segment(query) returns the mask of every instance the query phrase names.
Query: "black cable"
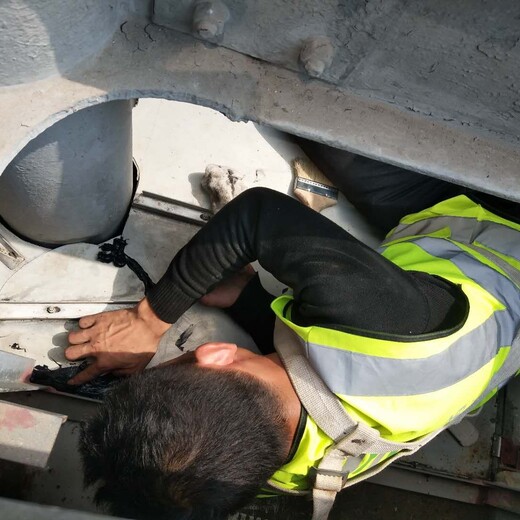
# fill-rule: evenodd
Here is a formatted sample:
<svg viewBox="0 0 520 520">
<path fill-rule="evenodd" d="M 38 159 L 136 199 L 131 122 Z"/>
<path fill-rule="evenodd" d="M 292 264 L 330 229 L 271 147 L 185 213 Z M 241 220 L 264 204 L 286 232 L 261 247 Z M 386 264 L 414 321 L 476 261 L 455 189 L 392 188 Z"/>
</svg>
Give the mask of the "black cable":
<svg viewBox="0 0 520 520">
<path fill-rule="evenodd" d="M 144 285 L 145 289 L 145 295 L 155 285 L 147 273 L 136 260 L 129 256 L 124 251 L 128 241 L 121 237 L 115 237 L 112 243 L 105 243 L 101 245 L 97 257 L 98 260 L 103 263 L 111 263 L 118 268 L 128 266 L 136 275 Z"/>
</svg>

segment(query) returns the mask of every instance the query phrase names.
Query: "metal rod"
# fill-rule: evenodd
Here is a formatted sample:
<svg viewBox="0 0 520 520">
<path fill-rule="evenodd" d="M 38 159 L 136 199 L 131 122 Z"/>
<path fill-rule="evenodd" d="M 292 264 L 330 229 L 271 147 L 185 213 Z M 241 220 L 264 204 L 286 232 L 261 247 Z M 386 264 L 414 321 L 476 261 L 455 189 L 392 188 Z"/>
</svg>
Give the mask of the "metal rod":
<svg viewBox="0 0 520 520">
<path fill-rule="evenodd" d="M 144 191 L 136 197 L 133 203 L 133 208 L 160 215 L 200 226 L 203 226 L 213 215 L 209 210 L 197 206 Z"/>
<path fill-rule="evenodd" d="M 76 319 L 88 315 L 130 307 L 136 305 L 139 301 L 133 301 L 107 302 L 38 302 L 26 303 L 0 302 L 0 320 L 59 320 Z"/>
</svg>

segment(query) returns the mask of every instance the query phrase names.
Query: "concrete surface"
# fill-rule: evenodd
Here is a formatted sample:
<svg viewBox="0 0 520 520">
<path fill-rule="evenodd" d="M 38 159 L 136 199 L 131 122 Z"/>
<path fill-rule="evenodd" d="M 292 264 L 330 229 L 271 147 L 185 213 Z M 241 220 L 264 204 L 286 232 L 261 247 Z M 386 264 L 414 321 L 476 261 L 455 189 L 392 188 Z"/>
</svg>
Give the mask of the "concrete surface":
<svg viewBox="0 0 520 520">
<path fill-rule="evenodd" d="M 509 0 L 460 0 L 455 3 L 449 0 L 421 0 L 413 2 L 406 0 L 352 0 L 344 2 L 307 0 L 271 0 L 267 2 L 227 0 L 230 17 L 221 36 L 213 41 L 219 45 L 301 72 L 302 51 L 312 39 L 327 39 L 334 47 L 334 59 L 319 77 L 344 90 L 356 92 L 373 99 L 379 99 L 408 111 L 415 112 L 432 121 L 448 122 L 455 126 L 465 125 L 472 131 L 490 132 L 499 139 L 508 140 L 517 147 L 519 143 L 520 92 L 520 47 L 518 37 L 520 7 L 517 2 Z M 189 3 L 156 0 L 153 20 L 157 23 L 197 36 L 193 30 L 192 7 Z"/>
<path fill-rule="evenodd" d="M 140 188 L 204 206 L 208 203 L 197 184 L 207 162 L 222 163 L 242 171 L 246 182 L 288 192 L 291 183 L 287 162 L 297 151 L 276 128 L 520 201 L 518 121 L 519 86 L 518 3 L 511 0 L 449 2 L 445 0 L 320 2 L 318 10 L 315 2 L 230 2 L 232 18 L 222 37 L 237 35 L 236 44 L 218 40 L 229 48 L 194 41 L 192 37 L 150 24 L 150 0 L 28 3 L 9 1 L 0 6 L 0 116 L 0 173 L 31 139 L 78 110 L 110 100 L 151 97 L 179 100 L 211 107 L 238 121 L 252 120 L 265 126 L 233 125 L 220 114 L 197 107 L 142 100 L 134 115 L 138 126 L 135 153 L 142 175 Z M 27 258 L 15 272 L 0 264 L 0 298 L 8 293 L 13 302 L 98 299 L 127 296 L 122 287 L 140 296 L 140 285 L 130 273 L 112 268 L 98 276 L 89 250 L 77 256 L 64 247 L 52 253 L 1 230 Z M 78 425 L 73 417 L 63 430 L 63 440 L 49 469 L 36 475 L 19 466 L 2 466 L 1 494 L 93 511 L 90 492 L 82 491 L 76 448 Z M 342 494 L 335 514 L 342 518 L 499 518 L 499 512 L 377 487 L 366 484 Z M 130 250 L 155 278 L 193 230 L 133 213 L 126 227 Z M 17 341 L 28 355 L 55 364 L 71 323 L 58 320 L 11 321 L 2 323 L 0 348 L 9 352 Z M 300 39 L 326 32 L 336 46 L 335 60 L 324 76 L 327 81 L 311 80 L 301 72 L 298 62 Z M 193 323 L 203 324 L 199 329 L 240 334 L 222 318 L 195 307 L 162 346 L 154 362 L 179 353 L 174 344 L 177 335 Z M 264 517 L 307 518 L 309 503 L 287 504 L 240 512 L 239 520 Z M 342 202 L 327 215 L 357 233 Z M 374 241 L 369 229 L 362 228 L 359 235 Z M 198 329 L 191 339 L 194 344 L 203 341 Z M 168 3 L 173 10 L 186 2 Z M 159 245 L 150 253 L 150 239 Z M 95 270 L 96 283 L 89 283 Z M 246 345 L 247 338 L 236 339 Z"/>
<path fill-rule="evenodd" d="M 0 94 L 0 114 L 4 123 L 0 131 L 0 172 L 30 140 L 52 124 L 78 109 L 112 99 L 159 97 L 191 102 L 217 109 L 235 120 L 250 120 L 366 155 L 520 201 L 520 187 L 518 181 L 519 145 L 509 138 L 514 130 L 502 134 L 454 119 L 430 117 L 423 107 L 407 109 L 370 95 L 373 86 L 360 84 L 355 88 L 338 87 L 319 80 L 308 80 L 299 73 L 276 66 L 222 47 L 213 47 L 187 36 L 150 24 L 148 18 L 138 17 L 124 21 L 103 51 L 62 76 L 43 79 L 36 86 L 31 84 L 1 89 Z M 516 114 L 512 107 L 507 124 L 515 126 Z M 381 66 L 378 61 L 370 70 Z M 413 26 L 414 18 L 406 26 Z M 410 49 L 420 46 L 416 42 Z"/>
<path fill-rule="evenodd" d="M 6 0 L 0 4 L 0 86 L 7 86 L 39 80 L 54 75 L 62 74 L 75 67 L 78 63 L 102 49 L 107 43 L 119 24 L 119 20 L 123 13 L 120 8 L 121 2 L 117 0 L 102 2 L 95 0 L 39 0 L 35 2 L 28 0 Z"/>
</svg>

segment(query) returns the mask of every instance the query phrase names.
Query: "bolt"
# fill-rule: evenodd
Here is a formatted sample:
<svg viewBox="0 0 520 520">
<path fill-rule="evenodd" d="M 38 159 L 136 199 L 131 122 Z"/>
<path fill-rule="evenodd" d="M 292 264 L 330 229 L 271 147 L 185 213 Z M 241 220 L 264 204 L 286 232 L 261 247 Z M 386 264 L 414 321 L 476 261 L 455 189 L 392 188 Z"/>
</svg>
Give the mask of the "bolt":
<svg viewBox="0 0 520 520">
<path fill-rule="evenodd" d="M 212 1 L 203 1 L 196 4 L 193 17 L 192 31 L 198 36 L 206 40 L 213 40 L 223 34 L 225 24 L 230 18 L 230 12 L 224 3 L 218 0 Z"/>
<path fill-rule="evenodd" d="M 56 306 L 48 306 L 46 309 L 47 313 L 52 314 L 57 313 L 61 311 L 60 307 Z"/>
<path fill-rule="evenodd" d="M 315 37 L 306 41 L 302 47 L 300 53 L 300 61 L 309 75 L 313 77 L 319 77 L 331 66 L 333 59 L 335 50 L 329 38 L 327 37 Z"/>
</svg>

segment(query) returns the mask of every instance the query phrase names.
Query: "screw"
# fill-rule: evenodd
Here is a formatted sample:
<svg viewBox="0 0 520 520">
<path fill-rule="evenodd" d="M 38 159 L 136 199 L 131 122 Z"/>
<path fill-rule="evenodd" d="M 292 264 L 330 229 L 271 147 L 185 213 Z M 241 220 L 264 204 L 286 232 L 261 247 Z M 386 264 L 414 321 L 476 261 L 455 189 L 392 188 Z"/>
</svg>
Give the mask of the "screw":
<svg viewBox="0 0 520 520">
<path fill-rule="evenodd" d="M 46 309 L 47 313 L 52 314 L 57 313 L 61 311 L 60 307 L 56 306 L 48 306 Z"/>
<path fill-rule="evenodd" d="M 205 1 L 197 3 L 194 11 L 192 29 L 195 34 L 206 40 L 213 40 L 223 34 L 225 24 L 230 18 L 230 14 L 229 10 L 225 4 L 219 0 Z"/>
<path fill-rule="evenodd" d="M 313 77 L 319 77 L 331 66 L 334 56 L 334 48 L 329 38 L 321 36 L 312 38 L 306 41 L 301 49 L 299 58 L 302 64 L 309 75 Z"/>
</svg>

